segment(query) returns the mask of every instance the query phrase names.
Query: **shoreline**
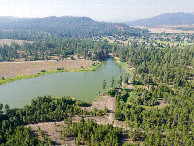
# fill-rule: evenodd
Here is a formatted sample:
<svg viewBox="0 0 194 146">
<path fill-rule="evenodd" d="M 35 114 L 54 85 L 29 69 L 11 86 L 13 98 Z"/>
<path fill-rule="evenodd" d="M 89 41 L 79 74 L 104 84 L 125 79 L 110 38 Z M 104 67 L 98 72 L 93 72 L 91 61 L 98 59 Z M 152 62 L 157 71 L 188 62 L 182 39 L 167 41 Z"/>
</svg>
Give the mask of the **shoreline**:
<svg viewBox="0 0 194 146">
<path fill-rule="evenodd" d="M 3 85 L 19 80 L 24 79 L 26 79 L 38 77 L 43 75 L 56 73 L 61 72 L 84 72 L 95 71 L 98 66 L 102 64 L 102 62 L 97 62 L 99 63 L 93 63 L 89 68 L 83 69 L 85 68 L 81 69 L 58 69 L 48 70 L 43 72 L 35 73 L 37 74 L 27 75 L 18 75 L 15 77 L 4 79 L 5 80 L 0 79 L 0 86 Z"/>
<path fill-rule="evenodd" d="M 134 67 L 129 68 L 127 62 L 125 62 L 119 61 L 121 60 L 117 57 L 113 57 L 117 64 L 123 68 L 126 72 L 128 74 L 131 76 L 133 76 L 133 73 L 135 69 Z"/>
</svg>

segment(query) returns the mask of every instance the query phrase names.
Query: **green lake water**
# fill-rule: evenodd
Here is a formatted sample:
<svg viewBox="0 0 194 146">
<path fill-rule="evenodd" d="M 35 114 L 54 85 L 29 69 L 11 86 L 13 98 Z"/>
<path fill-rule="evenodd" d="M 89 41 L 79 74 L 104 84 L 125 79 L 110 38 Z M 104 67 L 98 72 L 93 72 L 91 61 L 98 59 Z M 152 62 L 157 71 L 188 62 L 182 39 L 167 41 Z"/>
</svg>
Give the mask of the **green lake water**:
<svg viewBox="0 0 194 146">
<path fill-rule="evenodd" d="M 64 72 L 44 75 L 35 78 L 25 79 L 20 80 L 0 86 L 0 103 L 7 104 L 12 108 L 17 107 L 22 107 L 30 103 L 32 98 L 36 98 L 39 96 L 50 95 L 55 97 L 68 96 L 84 101 L 89 102 L 93 102 L 99 92 L 104 91 L 110 87 L 110 81 L 113 75 L 117 83 L 120 74 L 122 74 L 124 79 L 125 71 L 114 61 L 112 59 L 108 59 L 108 60 L 102 63 L 103 64 L 97 67 L 96 71 L 86 72 Z M 105 90 L 102 90 L 101 83 L 102 85 L 102 80 L 106 80 L 107 85 Z"/>
</svg>

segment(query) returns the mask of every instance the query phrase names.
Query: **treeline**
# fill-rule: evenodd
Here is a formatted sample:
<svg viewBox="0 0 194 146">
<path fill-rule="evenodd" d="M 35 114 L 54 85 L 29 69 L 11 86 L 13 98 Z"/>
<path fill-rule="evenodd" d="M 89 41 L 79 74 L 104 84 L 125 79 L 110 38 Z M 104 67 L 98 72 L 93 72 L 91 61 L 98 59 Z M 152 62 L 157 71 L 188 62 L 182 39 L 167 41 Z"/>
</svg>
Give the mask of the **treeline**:
<svg viewBox="0 0 194 146">
<path fill-rule="evenodd" d="M 15 31 L 9 30 L 11 31 L 0 31 L 0 39 L 10 39 L 19 40 L 34 41 L 44 39 L 50 36 L 51 35 L 46 34 L 48 33 L 41 32 L 37 32 L 29 30 L 24 31 L 24 30 L 19 31 Z"/>
<path fill-rule="evenodd" d="M 48 39 L 36 41 L 32 43 L 25 43 L 21 45 L 16 44 L 18 43 L 12 42 L 10 46 L 4 44 L 4 45 L 0 46 L 0 61 L 12 61 L 16 59 L 23 58 L 25 58 L 25 60 L 48 60 L 52 58 L 50 57 L 57 56 L 58 60 L 62 60 L 67 57 L 71 55 L 76 55 L 77 53 L 78 59 L 81 55 L 82 56 L 86 59 L 97 60 L 106 60 L 108 56 L 108 54 L 113 47 L 116 47 L 116 44 L 112 44 L 105 41 L 97 41 L 97 42 L 85 39 L 86 40 L 71 38 L 66 38 L 64 39 L 57 38 L 53 39 Z"/>
</svg>

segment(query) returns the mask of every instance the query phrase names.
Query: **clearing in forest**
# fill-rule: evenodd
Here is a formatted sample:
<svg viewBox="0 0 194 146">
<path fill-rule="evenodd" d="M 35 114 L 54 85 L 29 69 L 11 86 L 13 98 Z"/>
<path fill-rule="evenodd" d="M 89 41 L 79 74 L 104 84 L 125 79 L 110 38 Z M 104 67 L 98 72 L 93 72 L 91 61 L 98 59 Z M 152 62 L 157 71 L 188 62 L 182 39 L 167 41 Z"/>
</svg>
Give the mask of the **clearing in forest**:
<svg viewBox="0 0 194 146">
<path fill-rule="evenodd" d="M 9 47 L 13 41 L 14 42 L 18 44 L 18 45 L 22 45 L 24 43 L 33 43 L 33 41 L 20 40 L 8 39 L 0 39 L 0 45 L 7 44 Z"/>
</svg>

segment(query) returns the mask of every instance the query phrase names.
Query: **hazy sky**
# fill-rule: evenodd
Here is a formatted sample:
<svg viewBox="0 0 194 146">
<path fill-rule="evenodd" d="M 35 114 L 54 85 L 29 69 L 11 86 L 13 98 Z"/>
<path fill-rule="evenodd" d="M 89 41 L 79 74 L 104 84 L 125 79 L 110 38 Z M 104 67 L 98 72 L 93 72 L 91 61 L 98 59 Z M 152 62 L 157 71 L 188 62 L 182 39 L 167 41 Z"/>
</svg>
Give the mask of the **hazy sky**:
<svg viewBox="0 0 194 146">
<path fill-rule="evenodd" d="M 86 16 L 99 21 L 123 21 L 134 20 L 154 16 L 162 13 L 181 12 L 194 12 L 194 0 L 0 0 L 0 16 L 5 16 L 28 17 L 35 17 L 58 16 Z"/>
</svg>

